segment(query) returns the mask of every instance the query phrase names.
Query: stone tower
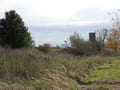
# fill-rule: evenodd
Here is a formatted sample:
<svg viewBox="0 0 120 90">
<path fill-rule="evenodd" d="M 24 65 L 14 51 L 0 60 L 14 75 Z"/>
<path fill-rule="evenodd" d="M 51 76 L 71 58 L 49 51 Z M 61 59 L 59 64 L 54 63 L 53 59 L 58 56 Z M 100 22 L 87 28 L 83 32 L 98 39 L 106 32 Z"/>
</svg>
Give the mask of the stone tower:
<svg viewBox="0 0 120 90">
<path fill-rule="evenodd" d="M 96 36 L 95 32 L 91 32 L 90 34 L 89 32 L 89 41 L 91 42 L 95 42 L 96 40 Z"/>
</svg>

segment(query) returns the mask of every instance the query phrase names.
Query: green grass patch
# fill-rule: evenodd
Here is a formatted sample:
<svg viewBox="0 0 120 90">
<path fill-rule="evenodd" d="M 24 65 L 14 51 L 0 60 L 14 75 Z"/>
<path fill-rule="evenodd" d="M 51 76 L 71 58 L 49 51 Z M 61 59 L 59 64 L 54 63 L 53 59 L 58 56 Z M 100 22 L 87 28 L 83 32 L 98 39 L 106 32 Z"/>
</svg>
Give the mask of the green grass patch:
<svg viewBox="0 0 120 90">
<path fill-rule="evenodd" d="M 120 60 L 119 59 L 115 59 L 110 63 L 109 63 L 102 65 L 97 68 L 97 70 L 93 71 L 90 75 L 86 80 L 86 81 L 91 82 L 103 82 L 113 80 L 120 80 Z"/>
</svg>

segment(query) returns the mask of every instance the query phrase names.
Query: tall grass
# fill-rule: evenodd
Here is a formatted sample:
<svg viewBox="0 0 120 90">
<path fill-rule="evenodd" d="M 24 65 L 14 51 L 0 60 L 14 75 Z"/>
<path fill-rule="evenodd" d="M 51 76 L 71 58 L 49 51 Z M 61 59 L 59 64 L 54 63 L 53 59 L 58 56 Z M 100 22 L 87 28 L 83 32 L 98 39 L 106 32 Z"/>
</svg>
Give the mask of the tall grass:
<svg viewBox="0 0 120 90">
<path fill-rule="evenodd" d="M 80 84 L 85 84 L 89 82 L 84 82 L 84 78 L 88 76 L 87 75 L 99 65 L 105 63 L 109 63 L 110 60 L 107 60 L 102 58 L 98 56 L 90 57 L 86 57 L 82 58 L 78 56 L 75 56 L 70 54 L 57 52 L 53 52 L 48 54 L 45 54 L 35 49 L 30 50 L 20 49 L 14 49 L 4 48 L 0 48 L 0 80 L 1 82 L 5 82 L 9 84 L 13 84 L 16 83 L 20 84 L 24 86 L 32 86 L 39 90 L 44 89 L 53 90 L 60 90 L 58 89 L 67 90 L 65 89 L 71 90 L 80 89 Z"/>
</svg>

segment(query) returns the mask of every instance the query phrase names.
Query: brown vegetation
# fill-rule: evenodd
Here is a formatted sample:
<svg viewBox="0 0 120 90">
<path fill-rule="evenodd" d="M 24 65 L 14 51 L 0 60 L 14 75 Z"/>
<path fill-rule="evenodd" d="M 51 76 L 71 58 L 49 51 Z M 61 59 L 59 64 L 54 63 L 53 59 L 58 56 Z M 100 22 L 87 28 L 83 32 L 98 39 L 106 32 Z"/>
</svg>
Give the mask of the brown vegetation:
<svg viewBox="0 0 120 90">
<path fill-rule="evenodd" d="M 17 87 L 26 88 L 30 86 L 31 88 L 31 86 L 39 90 L 42 89 L 46 89 L 51 90 L 55 89 L 56 90 L 74 89 L 78 89 L 79 90 L 81 88 L 80 85 L 85 84 L 87 83 L 82 79 L 88 76 L 90 72 L 90 70 L 93 70 L 96 66 L 109 61 L 100 58 L 98 57 L 84 57 L 82 58 L 78 56 L 74 56 L 74 55 L 61 52 L 54 52 L 47 54 L 45 54 L 35 49 L 30 50 L 20 49 L 14 49 L 4 48 L 0 48 L 0 71 L 1 72 L 0 77 L 0 81 L 2 82 L 9 83 L 4 87 L 5 89 L 8 84 L 9 89 L 13 84 L 15 84 L 15 88 Z M 19 84 L 18 87 L 15 83 Z"/>
<path fill-rule="evenodd" d="M 46 43 L 47 44 L 42 45 L 44 46 L 40 45 L 38 48 L 38 50 L 39 50 L 46 53 L 50 53 L 52 50 L 52 49 L 51 45 Z"/>
</svg>

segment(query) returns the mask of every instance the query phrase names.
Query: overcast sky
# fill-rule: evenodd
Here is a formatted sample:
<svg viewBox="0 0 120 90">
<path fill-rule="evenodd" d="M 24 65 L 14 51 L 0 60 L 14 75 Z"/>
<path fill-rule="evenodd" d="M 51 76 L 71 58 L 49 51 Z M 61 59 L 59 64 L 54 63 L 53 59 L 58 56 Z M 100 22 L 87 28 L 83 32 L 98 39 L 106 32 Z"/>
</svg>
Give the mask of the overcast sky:
<svg viewBox="0 0 120 90">
<path fill-rule="evenodd" d="M 39 26 L 56 25 L 78 25 L 94 23 L 99 23 L 106 22 L 107 19 L 108 21 L 108 12 L 110 12 L 120 8 L 120 0 L 0 0 L 0 17 L 3 17 L 5 11 L 13 10 L 13 9 L 17 11 L 24 20 L 27 25 L 32 26 Z"/>
</svg>

